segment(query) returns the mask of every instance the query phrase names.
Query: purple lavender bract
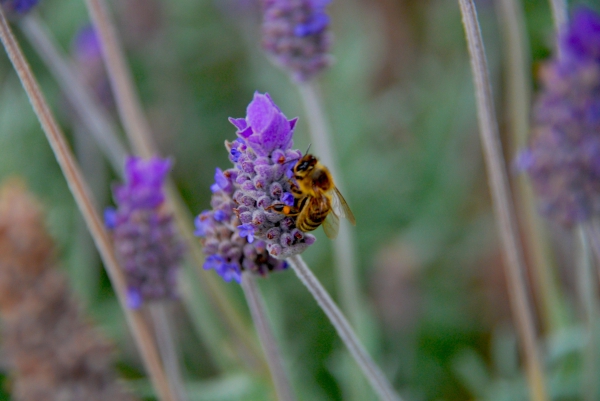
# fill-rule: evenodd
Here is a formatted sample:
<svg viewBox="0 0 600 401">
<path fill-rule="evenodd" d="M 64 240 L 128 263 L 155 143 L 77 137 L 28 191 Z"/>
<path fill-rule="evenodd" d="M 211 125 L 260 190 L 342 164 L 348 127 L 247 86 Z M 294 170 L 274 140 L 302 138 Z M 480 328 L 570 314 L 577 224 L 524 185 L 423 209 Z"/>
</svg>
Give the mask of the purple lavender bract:
<svg viewBox="0 0 600 401">
<path fill-rule="evenodd" d="M 535 190 L 540 200 L 542 212 L 567 226 L 586 220 L 600 212 L 600 16 L 588 8 L 580 8 L 575 13 L 570 24 L 560 37 L 559 42 L 562 57 L 554 59 L 544 66 L 541 72 L 542 90 L 534 105 L 532 134 L 529 148 L 523 151 L 518 159 L 519 167 L 529 173 Z"/>
<path fill-rule="evenodd" d="M 266 209 L 275 203 L 293 204 L 294 198 L 290 191 L 290 183 L 287 173 L 301 156 L 301 152 L 292 148 L 292 136 L 297 119 L 288 120 L 267 94 L 255 93 L 254 98 L 248 107 L 246 118 L 229 120 L 237 129 L 238 140 L 226 143 L 230 160 L 235 167 L 224 171 L 217 169 L 212 191 L 211 211 L 205 211 L 196 219 L 197 235 L 203 237 L 204 250 L 208 256 L 205 268 L 215 268 L 228 282 L 232 278 L 239 281 L 242 269 L 264 274 L 269 271 L 282 269 L 286 266 L 279 260 L 300 253 L 315 241 L 315 237 L 297 229 L 293 218 Z"/>
<path fill-rule="evenodd" d="M 330 3 L 330 0 L 262 0 L 263 24 L 262 29 L 264 49 L 273 56 L 276 63 L 290 72 L 295 80 L 302 82 L 310 79 L 331 64 L 331 57 L 328 53 L 331 45 L 331 36 L 328 30 L 329 18 L 325 11 L 326 6 Z"/>
<path fill-rule="evenodd" d="M 163 185 L 171 164 L 169 160 L 164 160 L 157 157 L 147 160 L 130 156 L 126 162 L 125 169 L 126 183 L 121 185 L 114 186 L 113 191 L 117 209 L 108 208 L 105 213 L 106 224 L 112 231 L 116 253 L 126 273 L 129 306 L 135 309 L 140 307 L 144 301 L 167 299 L 176 297 L 176 273 L 183 256 L 184 248 L 177 234 L 172 215 L 165 210 L 164 201 Z"/>
</svg>

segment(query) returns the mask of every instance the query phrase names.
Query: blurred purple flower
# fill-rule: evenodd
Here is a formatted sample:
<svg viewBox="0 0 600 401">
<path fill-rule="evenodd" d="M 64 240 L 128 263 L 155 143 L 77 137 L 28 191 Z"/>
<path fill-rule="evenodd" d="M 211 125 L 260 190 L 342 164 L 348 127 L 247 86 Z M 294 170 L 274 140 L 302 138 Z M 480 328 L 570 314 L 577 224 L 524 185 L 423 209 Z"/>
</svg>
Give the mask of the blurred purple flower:
<svg viewBox="0 0 600 401">
<path fill-rule="evenodd" d="M 588 8 L 580 8 L 575 12 L 572 20 L 560 37 L 561 52 L 565 57 L 552 59 L 541 70 L 541 90 L 533 109 L 533 124 L 529 147 L 520 153 L 517 162 L 518 167 L 528 172 L 541 204 L 541 211 L 561 223 L 568 226 L 588 219 L 600 212 L 600 16 Z"/>
<path fill-rule="evenodd" d="M 125 163 L 125 184 L 115 186 L 112 191 L 118 208 L 105 210 L 105 218 L 107 227 L 112 230 L 116 252 L 126 273 L 128 289 L 127 294 L 130 308 L 139 308 L 144 301 L 166 299 L 176 297 L 176 274 L 183 256 L 184 248 L 177 234 L 172 215 L 165 210 L 164 201 L 163 185 L 171 164 L 169 160 L 164 160 L 156 157 L 148 160 L 130 156 Z"/>
<path fill-rule="evenodd" d="M 273 57 L 276 64 L 289 71 L 295 80 L 301 82 L 309 80 L 325 68 L 331 64 L 331 58 L 329 52 L 331 41 L 331 36 L 328 30 L 329 24 L 329 17 L 324 10 L 331 0 L 262 0 L 263 12 L 263 23 L 262 27 L 263 41 L 263 48 Z"/>
<path fill-rule="evenodd" d="M 591 9 L 586 7 L 579 7 L 573 14 L 569 24 L 559 37 L 559 45 L 565 55 L 579 59 L 592 59 L 600 62 L 600 15 Z"/>
<path fill-rule="evenodd" d="M 38 4 L 39 0 L 0 0 L 0 3 L 6 12 L 10 14 L 23 15 L 29 11 Z"/>
</svg>

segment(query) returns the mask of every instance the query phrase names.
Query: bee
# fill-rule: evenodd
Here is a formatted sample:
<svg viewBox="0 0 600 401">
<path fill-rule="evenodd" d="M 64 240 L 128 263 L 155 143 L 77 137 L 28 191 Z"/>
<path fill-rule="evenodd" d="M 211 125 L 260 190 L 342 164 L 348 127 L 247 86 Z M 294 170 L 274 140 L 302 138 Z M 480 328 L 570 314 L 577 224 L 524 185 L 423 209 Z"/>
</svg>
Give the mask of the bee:
<svg viewBox="0 0 600 401">
<path fill-rule="evenodd" d="M 267 209 L 296 218 L 296 227 L 303 232 L 312 231 L 322 225 L 326 235 L 332 239 L 336 238 L 339 228 L 339 217 L 345 217 L 355 226 L 355 218 L 344 198 L 335 185 L 329 169 L 325 166 L 314 156 L 307 153 L 297 161 L 292 170 L 296 183 L 292 183 L 291 191 L 294 197 L 294 205 L 290 206 L 280 203 L 269 206 Z"/>
</svg>

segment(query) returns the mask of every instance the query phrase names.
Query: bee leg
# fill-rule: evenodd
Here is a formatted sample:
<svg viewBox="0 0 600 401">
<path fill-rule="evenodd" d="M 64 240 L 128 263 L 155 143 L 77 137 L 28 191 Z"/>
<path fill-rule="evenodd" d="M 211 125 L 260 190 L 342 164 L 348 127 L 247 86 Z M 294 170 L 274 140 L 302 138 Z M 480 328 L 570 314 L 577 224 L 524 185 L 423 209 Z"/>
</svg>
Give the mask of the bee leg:
<svg viewBox="0 0 600 401">
<path fill-rule="evenodd" d="M 277 213 L 283 214 L 287 216 L 297 216 L 300 212 L 301 211 L 297 208 L 292 206 L 289 206 L 283 203 L 276 203 L 266 208 L 265 210 L 272 210 L 276 212 Z"/>
<path fill-rule="evenodd" d="M 292 194 L 295 198 L 302 198 L 304 195 L 301 191 L 297 184 L 292 181 L 293 180 L 288 180 L 288 182 L 290 185 L 290 190 Z"/>
</svg>

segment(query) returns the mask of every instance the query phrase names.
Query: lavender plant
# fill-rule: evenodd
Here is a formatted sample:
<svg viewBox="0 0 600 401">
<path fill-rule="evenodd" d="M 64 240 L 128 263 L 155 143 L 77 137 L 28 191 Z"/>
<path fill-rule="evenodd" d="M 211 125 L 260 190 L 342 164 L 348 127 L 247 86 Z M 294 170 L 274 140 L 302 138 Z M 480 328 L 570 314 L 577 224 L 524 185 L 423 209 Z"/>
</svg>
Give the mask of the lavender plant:
<svg viewBox="0 0 600 401">
<path fill-rule="evenodd" d="M 215 182 L 211 187 L 213 197 L 211 203 L 212 211 L 203 211 L 196 220 L 197 234 L 203 238 L 204 251 L 208 256 L 204 268 L 214 269 L 227 281 L 235 279 L 239 282 L 243 269 L 265 275 L 269 271 L 285 269 L 286 263 L 275 259 L 284 259 L 302 252 L 315 241 L 315 237 L 295 228 L 295 220 L 268 208 L 276 204 L 294 205 L 295 199 L 291 192 L 291 167 L 301 156 L 301 152 L 293 149 L 292 135 L 298 119 L 288 120 L 268 94 L 261 94 L 257 92 L 248 107 L 246 118 L 230 118 L 230 122 L 237 128 L 237 140 L 225 144 L 234 167 L 226 170 L 216 169 Z"/>
<path fill-rule="evenodd" d="M 125 183 L 114 187 L 113 192 L 117 208 L 107 208 L 105 212 L 105 220 L 107 227 L 113 232 L 113 243 L 126 274 L 128 303 L 131 308 L 138 309 L 145 301 L 176 298 L 177 294 L 176 285 L 176 274 L 183 256 L 184 247 L 177 235 L 172 215 L 165 210 L 165 196 L 163 191 L 164 181 L 170 168 L 170 161 L 157 158 L 146 160 L 132 156 L 125 162 Z"/>
<path fill-rule="evenodd" d="M 479 162 L 471 136 L 473 101 L 463 88 L 468 84 L 463 41 L 456 41 L 456 3 L 438 2 L 434 6 L 413 2 L 336 3 L 335 12 L 344 17 L 336 22 L 336 63 L 321 88 L 327 102 L 321 102 L 315 78 L 331 63 L 330 1 L 263 1 L 263 46 L 275 63 L 290 74 L 305 104 L 312 145 L 344 193 L 362 196 L 350 202 L 361 219 L 357 233 L 340 231 L 333 264 L 340 266 L 335 291 L 352 325 L 338 323 L 343 318 L 297 253 L 307 249 L 315 238 L 294 229 L 293 219 L 268 209 L 270 205 L 294 205 L 287 172 L 301 153 L 292 147 L 296 120 L 288 120 L 265 94 L 244 119 L 234 119 L 238 139 L 226 144 L 232 166 L 216 171 L 218 152 L 211 152 L 220 140 L 225 116 L 240 107 L 250 82 L 266 85 L 270 93 L 278 90 L 260 65 L 253 45 L 260 39 L 241 40 L 223 21 L 214 2 L 176 2 L 164 14 L 169 47 L 163 35 L 149 45 L 140 48 L 138 41 L 122 37 L 134 69 L 109 71 L 118 108 L 134 152 L 148 158 L 166 147 L 176 155 L 178 167 L 167 190 L 161 189 L 166 200 L 157 207 L 136 209 L 131 198 L 108 215 L 115 222 L 120 214 L 125 229 L 108 238 L 69 155 L 67 146 L 36 94 L 31 96 L 69 183 L 92 229 L 119 298 L 133 284 L 124 310 L 160 399 L 178 398 L 172 381 L 160 372 L 174 367 L 152 354 L 152 341 L 161 336 L 136 332 L 150 316 L 140 306 L 151 301 L 170 298 L 177 293 L 163 288 L 166 298 L 155 297 L 157 285 L 153 280 L 170 276 L 167 269 L 141 279 L 141 268 L 131 275 L 117 263 L 112 250 L 117 245 L 126 249 L 119 261 L 155 261 L 141 233 L 174 232 L 164 210 L 174 210 L 190 226 L 184 205 L 208 203 L 203 197 L 210 180 L 213 182 L 211 208 L 196 218 L 196 231 L 208 256 L 204 262 L 200 251 L 186 265 L 188 275 L 181 288 L 186 303 L 201 311 L 193 319 L 203 343 L 202 326 L 215 331 L 204 352 L 190 331 L 179 332 L 180 346 L 186 350 L 186 377 L 194 399 L 215 383 L 229 392 L 214 398 L 267 399 L 272 391 L 264 377 L 261 355 L 245 344 L 256 338 L 227 315 L 238 286 L 227 286 L 203 263 L 226 281 L 241 281 L 288 269 L 288 263 L 306 282 L 346 339 L 355 343 L 349 347 L 367 365 L 371 364 L 351 328 L 358 328 L 368 350 L 385 368 L 385 375 L 371 368 L 371 381 L 379 385 L 381 398 L 396 399 L 393 387 L 385 385 L 387 375 L 408 399 L 527 399 L 511 328 L 505 328 L 507 341 L 494 341 L 491 354 L 485 345 L 499 326 L 506 327 L 508 302 L 496 275 L 497 250 L 490 238 L 487 203 L 473 196 L 484 191 L 476 188 Z M 262 320 L 273 323 L 279 337 L 294 333 L 284 349 L 292 361 L 299 399 L 376 399 L 356 391 L 358 382 L 345 358 L 338 358 L 334 333 L 311 302 L 306 302 L 288 273 L 260 282 L 268 309 Z M 51 212 L 52 230 L 62 234 L 60 251 L 70 258 L 70 217 L 73 213 L 63 195 L 67 190 L 45 146 L 27 140 L 39 136 L 37 125 L 27 133 L 29 118 L 21 118 L 26 104 L 15 94 L 11 78 L 0 87 L 0 175 L 17 170 L 33 177 Z M 549 172 L 557 167 L 549 161 L 551 145 L 538 152 L 537 142 L 552 143 L 537 132 L 520 160 L 527 171 L 531 167 L 552 187 L 583 188 L 581 196 L 594 200 L 596 188 L 580 181 L 573 184 L 565 166 L 591 176 L 596 141 L 557 140 L 559 149 L 566 153 L 561 178 L 551 181 Z M 382 292 L 372 278 L 379 273 L 393 288 L 404 288 L 390 271 L 400 271 L 408 253 L 414 265 L 413 280 L 421 285 L 422 317 L 407 325 L 402 334 L 387 326 L 379 328 L 373 311 L 383 313 L 404 301 L 392 292 L 384 306 L 346 288 L 370 288 L 374 295 Z M 74 66 L 91 75 L 93 91 L 106 92 L 107 84 L 95 80 L 100 54 L 109 48 L 108 64 L 119 65 L 114 33 L 131 31 L 94 18 L 100 42 L 83 40 L 73 47 Z M 41 13 L 19 20 L 26 36 L 30 21 L 47 22 L 61 49 L 80 22 L 78 13 L 63 13 L 70 3 L 58 0 Z M 553 345 L 549 357 L 552 398 L 579 399 L 579 368 L 569 369 L 567 386 Z M 114 318 L 115 299 L 90 297 L 90 307 L 118 340 L 122 322 Z M 591 105 L 595 96 L 570 66 L 558 56 L 550 63 L 566 63 L 555 81 L 586 95 Z M 119 128 L 95 123 L 89 108 L 77 109 L 87 130 L 118 138 Z M 311 252 L 311 267 L 324 276 L 326 289 L 330 284 L 330 259 L 322 247 Z M 547 50 L 539 37 L 547 35 L 548 25 L 531 25 L 536 59 Z M 110 157 L 119 176 L 126 148 L 103 146 L 101 151 Z M 108 13 L 103 1 L 88 0 L 89 7 L 127 22 L 118 8 Z M 117 93 L 125 86 L 139 86 L 144 109 L 135 104 L 138 98 Z M 395 250 L 384 273 L 375 261 L 384 248 Z M 277 91 L 277 100 L 290 105 L 298 100 L 295 91 Z M 530 25 L 546 10 L 537 2 L 526 11 Z M 558 210 L 581 208 L 573 201 L 543 202 Z M 595 207 L 587 207 L 588 217 L 570 218 L 566 226 L 594 220 Z M 593 25 L 581 38 L 585 54 L 595 39 Z M 213 367 L 202 352 L 224 355 L 225 363 Z M 580 103 L 567 97 L 568 114 L 581 115 Z M 33 68 L 47 86 L 49 76 L 35 57 Z M 127 352 L 122 365 L 137 372 L 139 363 Z M 72 69 L 58 86 L 68 89 L 77 74 Z M 179 211 L 170 203 L 177 188 L 183 190 Z M 146 12 L 144 0 L 132 7 L 140 16 Z M 162 106 L 178 111 L 162 121 Z M 360 260 L 363 271 L 347 275 Z M 402 51 L 403 66 L 390 56 Z M 199 242 L 178 226 L 189 243 Z M 186 324 L 177 303 L 177 323 Z M 563 223 L 562 212 L 546 212 Z M 560 108 L 548 108 L 558 121 Z M 132 248 L 142 249 L 139 258 L 132 257 Z M 337 135 L 328 132 L 328 116 Z M 337 164 L 333 150 L 344 153 Z M 352 317 L 362 307 L 362 321 Z M 23 78 L 31 94 L 31 77 Z M 138 382 L 147 396 L 145 378 Z M 9 12 L 11 0 L 0 1 Z M 108 287 L 107 281 L 98 280 L 97 286 Z M 18 73 L 25 71 L 23 63 L 17 64 Z M 236 12 L 244 14 L 247 1 Z M 581 157 L 587 143 L 589 155 Z"/>
</svg>

